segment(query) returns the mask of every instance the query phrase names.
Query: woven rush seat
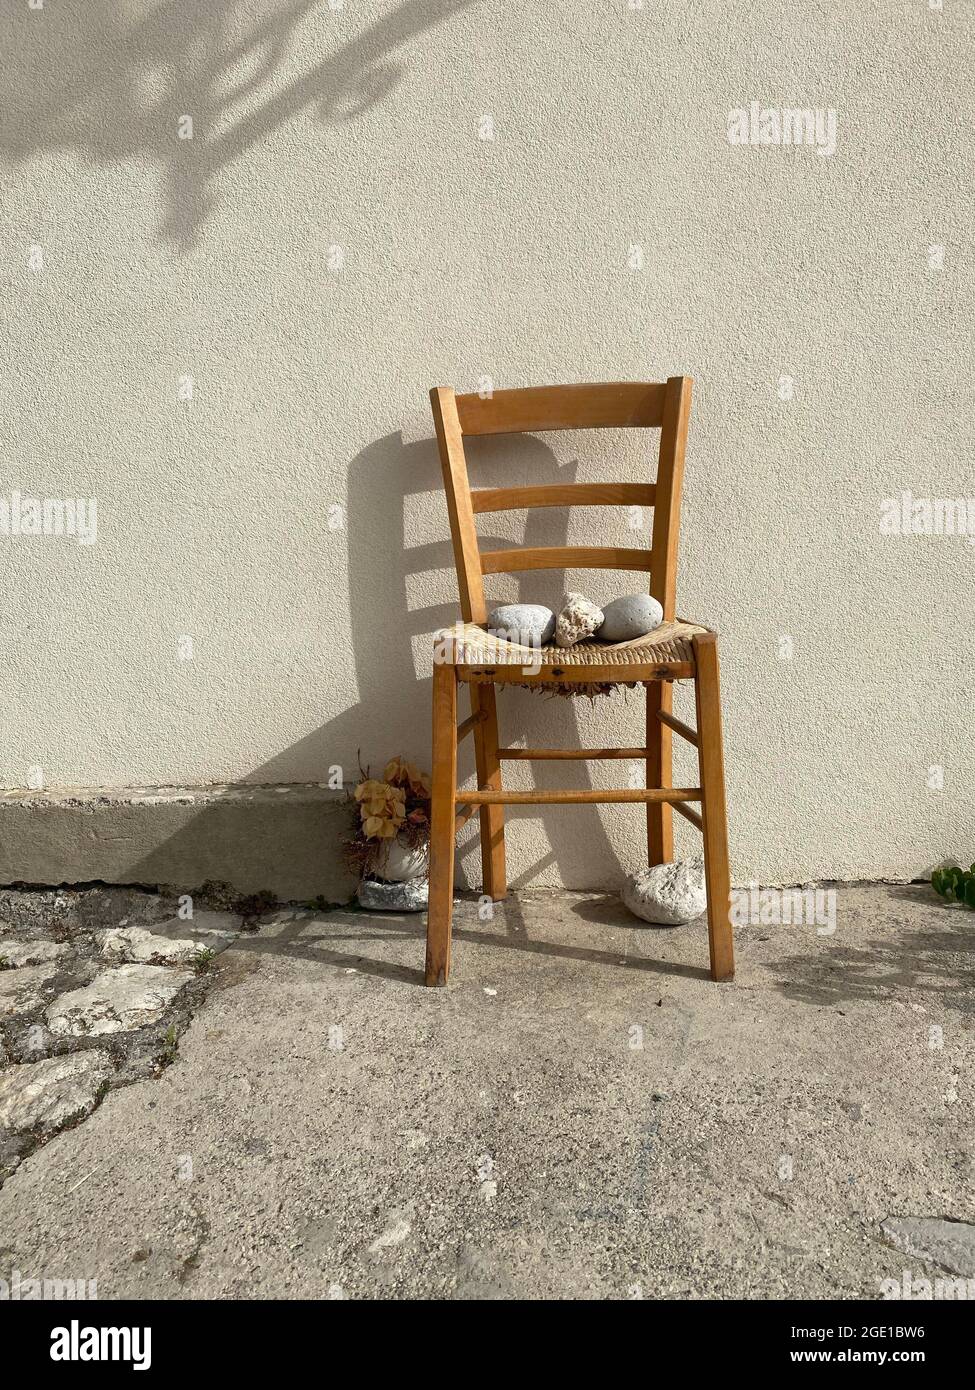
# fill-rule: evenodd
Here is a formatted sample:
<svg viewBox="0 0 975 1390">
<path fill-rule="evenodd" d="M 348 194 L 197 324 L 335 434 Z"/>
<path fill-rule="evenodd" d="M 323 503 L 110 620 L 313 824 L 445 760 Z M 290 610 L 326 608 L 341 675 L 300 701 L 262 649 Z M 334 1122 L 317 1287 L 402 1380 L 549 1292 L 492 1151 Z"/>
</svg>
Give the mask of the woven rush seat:
<svg viewBox="0 0 975 1390">
<path fill-rule="evenodd" d="M 494 665 L 559 667 L 576 666 L 627 666 L 649 663 L 695 663 L 691 637 L 707 632 L 706 628 L 679 619 L 661 623 L 654 631 L 644 636 L 617 643 L 585 641 L 567 649 L 549 644 L 538 648 L 516 643 L 492 634 L 482 625 L 471 623 L 458 624 L 456 628 L 445 630 L 439 640 L 450 637 L 453 641 L 451 659 L 455 665 L 476 667 Z M 621 669 L 621 680 L 626 678 Z"/>
</svg>

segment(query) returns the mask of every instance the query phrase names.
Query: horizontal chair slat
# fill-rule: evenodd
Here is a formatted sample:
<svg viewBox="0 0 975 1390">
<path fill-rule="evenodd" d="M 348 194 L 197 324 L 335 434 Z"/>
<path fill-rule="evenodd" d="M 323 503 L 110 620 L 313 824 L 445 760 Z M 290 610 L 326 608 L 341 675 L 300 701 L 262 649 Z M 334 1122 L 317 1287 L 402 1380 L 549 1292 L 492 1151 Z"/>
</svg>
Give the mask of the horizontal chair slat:
<svg viewBox="0 0 975 1390">
<path fill-rule="evenodd" d="M 594 789 L 574 790 L 548 790 L 516 791 L 512 790 L 466 791 L 457 793 L 455 799 L 458 803 L 482 805 L 563 804 L 598 804 L 647 802 L 672 804 L 700 801 L 703 794 L 699 788 L 659 788 L 598 790 Z"/>
<path fill-rule="evenodd" d="M 482 574 L 505 573 L 544 569 L 600 568 L 649 572 L 651 568 L 651 551 L 639 549 L 594 547 L 535 547 L 482 552 L 480 557 Z"/>
<path fill-rule="evenodd" d="M 592 484 L 574 483 L 534 486 L 480 489 L 471 491 L 472 508 L 475 514 L 547 507 L 585 505 L 603 505 L 654 506 L 656 489 L 654 484 L 623 483 L 619 484 Z"/>
<path fill-rule="evenodd" d="M 582 760 L 646 759 L 651 750 L 644 748 L 567 749 L 499 748 L 498 757 L 504 760 Z"/>
<path fill-rule="evenodd" d="M 489 398 L 474 393 L 455 396 L 457 411 L 463 434 L 474 435 L 514 432 L 611 427 L 661 427 L 667 385 L 660 383 L 596 383 L 494 391 Z"/>
</svg>

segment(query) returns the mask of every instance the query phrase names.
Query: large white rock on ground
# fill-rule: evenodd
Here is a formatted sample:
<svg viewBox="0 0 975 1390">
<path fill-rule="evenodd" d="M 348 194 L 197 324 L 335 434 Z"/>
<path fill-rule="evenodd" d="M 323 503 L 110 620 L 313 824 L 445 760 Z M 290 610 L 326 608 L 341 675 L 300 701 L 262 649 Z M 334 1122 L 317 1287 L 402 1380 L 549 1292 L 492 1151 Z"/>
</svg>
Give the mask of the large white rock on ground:
<svg viewBox="0 0 975 1390">
<path fill-rule="evenodd" d="M 94 1108 L 101 1088 L 114 1071 L 108 1052 L 94 1049 L 15 1066 L 0 1076 L 0 1128 L 19 1133 L 34 1130 L 47 1134 L 55 1131 L 71 1120 L 87 1114 Z"/>
<path fill-rule="evenodd" d="M 194 978 L 193 971 L 145 964 L 126 964 L 102 973 L 88 986 L 59 996 L 45 1011 L 51 1032 L 59 1036 L 90 1036 L 131 1030 L 155 1022 L 182 988 Z"/>
<path fill-rule="evenodd" d="M 706 911 L 707 901 L 703 859 L 677 861 L 650 867 L 628 877 L 621 895 L 625 906 L 636 916 L 655 925 L 677 925 L 694 920 Z"/>
</svg>

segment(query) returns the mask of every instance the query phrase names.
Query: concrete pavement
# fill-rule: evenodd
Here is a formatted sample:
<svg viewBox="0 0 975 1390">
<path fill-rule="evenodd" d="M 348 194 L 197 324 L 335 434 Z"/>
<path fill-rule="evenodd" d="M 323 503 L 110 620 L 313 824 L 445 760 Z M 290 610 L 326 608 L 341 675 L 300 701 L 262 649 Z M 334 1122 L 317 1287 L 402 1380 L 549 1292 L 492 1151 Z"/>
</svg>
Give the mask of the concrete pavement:
<svg viewBox="0 0 975 1390">
<path fill-rule="evenodd" d="M 880 1224 L 888 1217 L 975 1218 L 975 1147 L 971 1095 L 975 916 L 943 905 L 926 887 L 840 886 L 833 936 L 806 926 L 748 925 L 737 930 L 738 978 L 726 986 L 708 981 L 705 924 L 660 931 L 637 924 L 611 897 L 563 892 L 514 897 L 483 922 L 473 899 L 459 905 L 452 984 L 444 991 L 421 987 L 422 920 L 339 912 L 279 920 L 235 941 L 213 964 L 213 981 L 163 1073 L 111 1091 L 85 1121 L 30 1154 L 0 1190 L 0 1276 L 96 1278 L 100 1298 L 878 1298 L 884 1279 L 944 1273 L 940 1265 L 892 1247 Z"/>
</svg>

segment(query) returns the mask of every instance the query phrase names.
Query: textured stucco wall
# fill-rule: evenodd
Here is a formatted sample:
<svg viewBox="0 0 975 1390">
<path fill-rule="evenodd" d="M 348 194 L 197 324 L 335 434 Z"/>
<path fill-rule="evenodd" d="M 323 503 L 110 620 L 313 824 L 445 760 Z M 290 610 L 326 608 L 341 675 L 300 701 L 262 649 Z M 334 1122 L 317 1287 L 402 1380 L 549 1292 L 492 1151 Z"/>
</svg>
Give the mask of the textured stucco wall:
<svg viewBox="0 0 975 1390">
<path fill-rule="evenodd" d="M 98 543 L 0 535 L 4 598 L 0 785 L 324 781 L 330 768 L 405 752 L 428 761 L 429 632 L 455 615 L 456 596 L 426 388 L 690 375 L 697 380 L 685 493 L 680 609 L 722 630 L 732 844 L 739 879 L 912 875 L 948 851 L 972 852 L 973 548 L 965 537 L 881 535 L 881 501 L 904 490 L 933 498 L 972 496 L 971 6 L 922 0 L 550 3 L 221 0 L 3 2 L 4 460 L 0 494 L 97 497 Z M 608 885 L 645 855 L 639 807 L 515 811 L 509 853 L 517 882 Z M 476 449 L 475 480 L 646 478 L 654 437 L 575 435 Z M 500 697 L 506 739 L 635 743 L 643 710 L 634 693 L 589 711 L 510 692 Z M 727 113 L 751 103 L 836 110 L 836 151 L 730 145 Z M 514 516 L 509 534 L 547 543 L 601 536 L 634 543 L 622 512 Z M 497 581 L 492 594 L 557 598 L 559 575 Z M 571 584 L 608 597 L 610 576 L 582 573 Z M 540 771 L 568 786 L 583 768 Z M 181 116 L 193 116 L 193 140 L 178 139 Z"/>
</svg>

